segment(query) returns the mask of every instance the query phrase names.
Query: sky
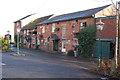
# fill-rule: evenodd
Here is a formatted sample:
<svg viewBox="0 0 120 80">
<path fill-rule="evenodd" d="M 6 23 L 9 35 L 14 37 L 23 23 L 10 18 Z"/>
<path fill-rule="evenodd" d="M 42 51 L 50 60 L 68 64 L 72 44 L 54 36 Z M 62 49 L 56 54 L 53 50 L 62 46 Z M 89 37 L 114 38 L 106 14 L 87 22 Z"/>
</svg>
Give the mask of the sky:
<svg viewBox="0 0 120 80">
<path fill-rule="evenodd" d="M 7 32 L 9 29 L 11 36 L 12 34 L 12 38 L 13 38 L 14 32 L 14 23 L 12 22 L 19 20 L 21 18 L 26 16 L 27 15 L 31 14 L 36 13 L 36 14 L 30 17 L 23 20 L 22 21 L 22 26 L 23 26 L 37 18 L 53 14 L 55 15 L 59 15 L 63 14 L 70 13 L 78 11 L 80 11 L 84 10 L 98 7 L 110 4 L 111 4 L 113 3 L 109 0 L 1 0 L 0 3 L 0 35 L 4 35 L 8 33 Z"/>
</svg>

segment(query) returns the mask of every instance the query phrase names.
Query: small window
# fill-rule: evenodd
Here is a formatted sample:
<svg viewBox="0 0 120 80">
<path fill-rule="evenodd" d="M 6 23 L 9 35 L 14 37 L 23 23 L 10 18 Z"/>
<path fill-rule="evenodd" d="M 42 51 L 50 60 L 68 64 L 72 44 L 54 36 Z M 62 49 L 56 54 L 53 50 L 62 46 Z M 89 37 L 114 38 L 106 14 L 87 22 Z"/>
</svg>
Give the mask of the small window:
<svg viewBox="0 0 120 80">
<path fill-rule="evenodd" d="M 75 28 L 75 23 L 72 23 L 72 28 Z"/>
<path fill-rule="evenodd" d="M 24 30 L 24 34 L 26 34 L 26 30 Z"/>
<path fill-rule="evenodd" d="M 29 30 L 27 30 L 27 36 L 29 34 Z"/>
<path fill-rule="evenodd" d="M 75 23 L 72 23 L 72 32 L 76 31 L 75 30 L 75 25 L 76 27 Z"/>
<path fill-rule="evenodd" d="M 42 26 L 42 33 L 45 33 L 45 26 Z"/>
<path fill-rule="evenodd" d="M 44 45 L 47 45 L 48 41 L 48 39 L 46 38 L 44 38 Z"/>
<path fill-rule="evenodd" d="M 55 32 L 55 23 L 53 23 L 52 26 L 52 32 Z"/>
<path fill-rule="evenodd" d="M 87 26 L 87 22 L 81 22 L 80 25 L 80 29 L 82 29 L 86 27 Z"/>
</svg>

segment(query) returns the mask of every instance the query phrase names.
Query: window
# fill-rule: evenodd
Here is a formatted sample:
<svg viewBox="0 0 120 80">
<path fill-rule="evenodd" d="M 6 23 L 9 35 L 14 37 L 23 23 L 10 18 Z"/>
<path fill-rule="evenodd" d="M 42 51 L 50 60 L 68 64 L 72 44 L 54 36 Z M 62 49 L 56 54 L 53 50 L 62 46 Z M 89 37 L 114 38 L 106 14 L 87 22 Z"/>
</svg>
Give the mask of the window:
<svg viewBox="0 0 120 80">
<path fill-rule="evenodd" d="M 27 30 L 27 35 L 29 35 L 29 30 Z"/>
<path fill-rule="evenodd" d="M 45 26 L 42 26 L 42 33 L 45 33 Z"/>
<path fill-rule="evenodd" d="M 75 23 L 73 21 L 72 26 L 72 32 L 76 31 L 75 30 Z"/>
<path fill-rule="evenodd" d="M 62 25 L 62 38 L 65 39 L 66 37 L 66 25 L 64 25 L 66 24 Z"/>
<path fill-rule="evenodd" d="M 16 26 L 19 26 L 20 23 L 18 22 L 17 21 Z"/>
<path fill-rule="evenodd" d="M 32 39 L 32 44 L 35 44 L 36 41 L 35 40 L 37 39 L 33 38 Z"/>
<path fill-rule="evenodd" d="M 80 29 L 82 29 L 86 27 L 87 26 L 87 22 L 81 22 L 80 25 Z"/>
<path fill-rule="evenodd" d="M 26 30 L 24 30 L 24 34 L 26 34 Z"/>
<path fill-rule="evenodd" d="M 47 45 L 48 41 L 48 39 L 46 38 L 44 38 L 44 45 Z"/>
<path fill-rule="evenodd" d="M 52 26 L 52 32 L 56 31 L 55 30 L 55 23 L 53 23 Z"/>
</svg>

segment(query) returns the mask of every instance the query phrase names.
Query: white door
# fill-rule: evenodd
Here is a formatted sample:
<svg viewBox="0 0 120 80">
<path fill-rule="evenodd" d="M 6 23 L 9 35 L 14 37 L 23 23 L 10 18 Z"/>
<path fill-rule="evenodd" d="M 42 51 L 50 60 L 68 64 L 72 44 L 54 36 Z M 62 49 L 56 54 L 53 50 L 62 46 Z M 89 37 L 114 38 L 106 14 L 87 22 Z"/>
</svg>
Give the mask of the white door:
<svg viewBox="0 0 120 80">
<path fill-rule="evenodd" d="M 62 52 L 66 52 L 66 42 L 64 41 L 62 41 Z"/>
</svg>

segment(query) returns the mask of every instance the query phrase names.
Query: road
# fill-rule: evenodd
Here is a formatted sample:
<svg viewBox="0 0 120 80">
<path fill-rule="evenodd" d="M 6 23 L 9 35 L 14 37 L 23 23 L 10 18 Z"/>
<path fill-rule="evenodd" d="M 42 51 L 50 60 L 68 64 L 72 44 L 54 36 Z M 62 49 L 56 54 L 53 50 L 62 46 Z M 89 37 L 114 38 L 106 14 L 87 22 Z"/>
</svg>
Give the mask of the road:
<svg viewBox="0 0 120 80">
<path fill-rule="evenodd" d="M 3 53 L 2 56 L 2 63 L 5 65 L 2 65 L 2 77 L 5 78 L 99 78 L 103 77 L 103 76 L 92 73 L 88 71 L 87 72 L 87 68 L 83 67 L 81 63 L 83 62 L 81 60 L 81 62 L 76 59 L 72 57 L 69 57 L 71 58 L 65 56 L 52 54 L 44 52 L 44 51 L 37 50 L 25 49 L 20 49 L 21 52 L 26 54 L 26 56 L 17 56 L 9 55 L 14 53 L 16 52 L 11 52 Z"/>
</svg>

